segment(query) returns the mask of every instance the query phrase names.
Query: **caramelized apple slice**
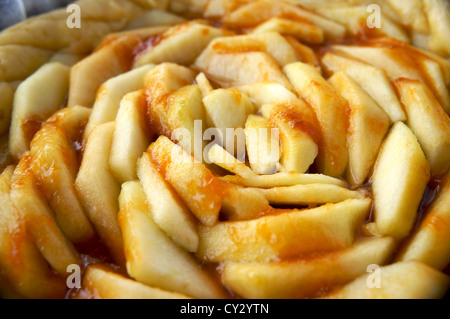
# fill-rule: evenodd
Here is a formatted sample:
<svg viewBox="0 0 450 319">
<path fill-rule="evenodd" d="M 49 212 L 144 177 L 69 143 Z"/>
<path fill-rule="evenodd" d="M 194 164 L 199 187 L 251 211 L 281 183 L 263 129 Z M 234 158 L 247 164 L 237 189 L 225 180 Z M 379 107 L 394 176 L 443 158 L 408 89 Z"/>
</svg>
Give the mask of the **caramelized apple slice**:
<svg viewBox="0 0 450 319">
<path fill-rule="evenodd" d="M 445 173 L 448 169 L 450 165 L 450 119 L 432 93 L 426 86 L 418 81 L 404 79 L 400 79 L 395 82 L 400 96 L 408 114 L 408 119 L 407 124 L 415 134 L 431 167 L 431 174 L 434 175 Z"/>
<path fill-rule="evenodd" d="M 328 71 L 334 73 L 340 71 L 344 72 L 362 87 L 378 104 L 389 116 L 392 122 L 402 121 L 406 121 L 406 116 L 403 110 L 392 85 L 391 84 L 389 79 L 383 70 L 359 61 L 331 53 L 327 53 L 322 57 L 322 62 Z"/>
<path fill-rule="evenodd" d="M 270 203 L 277 204 L 302 205 L 314 204 L 333 203 L 341 202 L 350 199 L 362 199 L 366 197 L 366 194 L 362 191 L 353 191 L 336 185 L 328 184 L 309 184 L 305 185 L 300 185 L 281 187 L 276 187 L 262 190 L 264 194 Z"/>
<path fill-rule="evenodd" d="M 239 8 L 223 18 L 223 22 L 225 25 L 246 27 L 250 26 L 254 26 L 272 17 L 281 16 L 287 16 L 297 20 L 310 22 L 323 30 L 327 38 L 332 39 L 342 38 L 345 34 L 345 27 L 339 24 L 315 14 L 305 9 L 280 1 L 275 2 L 268 0 L 261 0 L 257 1 L 254 1 Z"/>
<path fill-rule="evenodd" d="M 394 125 L 382 146 L 374 169 L 372 188 L 374 197 L 374 215 L 377 230 L 382 234 L 392 236 L 397 239 L 407 236 L 413 225 L 419 205 L 430 176 L 430 167 L 413 132 L 402 122 L 399 122 Z"/>
<path fill-rule="evenodd" d="M 162 175 L 174 188 L 194 215 L 199 219 L 202 224 L 212 226 L 217 222 L 222 200 L 222 192 L 220 182 L 203 164 L 198 162 L 180 146 L 173 143 L 166 136 L 160 136 L 149 148 L 149 152 Z"/>
<path fill-rule="evenodd" d="M 271 125 L 270 121 L 261 116 L 249 115 L 245 124 L 245 135 L 247 154 L 252 171 L 258 174 L 272 174 L 277 172 L 281 154 L 280 149 L 280 144 L 279 131 Z"/>
<path fill-rule="evenodd" d="M 264 194 L 260 189 L 252 188 L 246 188 L 239 185 L 235 185 L 229 184 L 225 189 L 222 204 L 222 209 L 221 213 L 223 213 L 227 220 L 247 220 L 259 217 L 264 214 L 274 210 L 270 207 L 269 203 Z"/>
<path fill-rule="evenodd" d="M 274 17 L 262 23 L 252 30 L 252 33 L 259 33 L 276 32 L 285 35 L 290 35 L 295 37 L 303 41 L 314 44 L 322 43 L 324 40 L 324 34 L 323 30 L 309 23 L 301 21 L 290 20 L 281 18 Z"/>
<path fill-rule="evenodd" d="M 320 172 L 330 176 L 337 177 L 343 174 L 348 162 L 348 153 L 346 145 L 347 135 L 346 101 L 336 93 L 336 91 L 326 82 L 317 69 L 307 64 L 298 62 L 285 66 L 284 71 L 298 93 L 302 97 L 306 99 L 312 107 L 318 119 L 321 129 L 321 142 L 319 145 L 319 152 L 317 160 L 317 166 Z"/>
<path fill-rule="evenodd" d="M 301 174 L 293 172 L 281 172 L 270 175 L 262 175 L 248 176 L 248 177 L 228 175 L 220 178 L 221 180 L 249 187 L 268 188 L 284 186 L 288 186 L 312 184 L 320 184 L 318 183 L 338 185 L 342 187 L 346 187 L 346 182 L 343 180 L 320 174 Z"/>
<path fill-rule="evenodd" d="M 11 121 L 9 148 L 11 154 L 18 158 L 26 151 L 29 150 L 31 140 L 43 122 L 57 110 L 64 105 L 69 85 L 69 76 L 70 68 L 59 63 L 55 62 L 46 64 L 20 84 L 16 91 Z"/>
<path fill-rule="evenodd" d="M 115 127 L 115 122 L 110 122 L 100 125 L 93 129 L 90 135 L 84 151 L 83 158 L 75 183 L 77 189 L 84 207 L 89 218 L 101 238 L 110 250 L 118 264 L 124 264 L 124 256 L 122 235 L 118 223 L 117 216 L 119 209 L 117 199 L 120 192 L 120 186 L 116 181 L 109 167 L 109 160 L 113 135 Z"/>
<path fill-rule="evenodd" d="M 222 222 L 212 227 L 204 226 L 199 227 L 200 241 L 197 256 L 205 261 L 217 262 L 221 261 L 252 262 L 272 261 L 292 257 L 304 253 L 316 251 L 326 251 L 352 246 L 355 236 L 355 232 L 369 211 L 371 204 L 371 199 L 354 199 L 335 204 L 328 204 L 317 208 L 305 210 L 294 210 L 266 216 L 251 220 L 245 221 Z"/>
<path fill-rule="evenodd" d="M 88 108 L 78 106 L 70 108 L 66 108 L 58 112 L 48 120 L 31 141 L 30 150 L 31 161 L 30 168 L 34 176 L 49 204 L 55 213 L 55 218 L 65 235 L 73 242 L 85 242 L 94 236 L 94 231 L 84 211 L 74 185 L 75 178 L 79 166 L 76 152 L 72 144 L 76 141 L 74 134 L 83 128 L 91 112 Z"/>
<path fill-rule="evenodd" d="M 385 135 L 389 127 L 390 119 L 379 107 L 373 99 L 354 81 L 342 72 L 336 73 L 328 80 L 331 84 L 343 98 L 347 100 L 350 113 L 348 135 L 347 143 L 349 151 L 349 164 L 347 168 L 347 180 L 353 185 L 361 186 L 364 183 L 375 161 Z"/>
<path fill-rule="evenodd" d="M 421 223 L 417 231 L 407 243 L 397 259 L 402 261 L 415 260 L 422 262 L 436 269 L 443 270 L 450 263 L 450 209 L 450 172 L 443 177 L 441 184 L 441 188 L 439 192 L 431 205 L 427 210 L 427 214 Z"/>
<path fill-rule="evenodd" d="M 66 289 L 64 282 L 61 278 L 54 275 L 46 262 L 42 257 L 33 242 L 27 229 L 28 223 L 25 222 L 24 217 L 21 212 L 18 211 L 10 197 L 11 179 L 14 170 L 14 166 L 8 166 L 0 176 L 0 201 L 2 208 L 0 211 L 0 269 L 6 284 L 10 286 L 14 292 L 19 294 L 21 298 L 59 298 L 63 297 Z M 77 262 L 77 258 L 73 259 Z"/>
<path fill-rule="evenodd" d="M 280 163 L 284 166 L 287 171 L 292 171 L 300 173 L 305 173 L 318 155 L 318 145 L 321 140 L 320 129 L 313 111 L 303 102 L 297 99 L 297 102 L 289 104 L 266 104 L 262 106 L 262 115 L 269 119 L 272 126 L 279 129 L 279 133 L 281 145 L 281 154 Z"/>
<path fill-rule="evenodd" d="M 86 270 L 83 279 L 80 296 L 82 299 L 84 292 L 96 299 L 182 299 L 191 298 L 182 294 L 164 290 L 155 287 L 151 287 L 118 274 L 111 270 L 107 266 L 99 265 L 90 265 Z"/>
<path fill-rule="evenodd" d="M 98 90 L 97 93 L 91 116 L 84 132 L 84 140 L 86 141 L 91 130 L 98 125 L 114 120 L 118 112 L 122 98 L 128 93 L 140 89 L 144 86 L 144 79 L 147 72 L 153 68 L 153 65 L 146 65 L 141 67 L 119 75 L 112 78 L 103 83 Z"/>
<path fill-rule="evenodd" d="M 191 64 L 209 43 L 214 38 L 226 35 L 230 33 L 222 29 L 215 28 L 203 23 L 193 22 L 189 22 L 177 25 L 162 33 L 160 42 L 150 47 L 139 55 L 136 60 L 135 65 L 140 66 L 150 63 L 155 63 L 170 62 L 187 65 Z"/>
<path fill-rule="evenodd" d="M 312 257 L 295 259 L 287 261 L 264 263 L 227 263 L 223 269 L 223 280 L 225 284 L 242 297 L 253 299 L 282 298 L 299 298 L 310 297 L 322 289 L 346 283 L 362 274 L 366 273 L 367 267 L 372 264 L 382 265 L 388 262 L 395 248 L 394 240 L 388 237 L 358 241 L 354 246 L 341 250 L 335 251 Z"/>
<path fill-rule="evenodd" d="M 238 87 L 238 89 L 249 97 L 259 107 L 265 104 L 292 103 L 299 101 L 296 95 L 284 86 L 278 83 L 274 82 L 258 82 L 256 83 L 252 83 Z"/>
<path fill-rule="evenodd" d="M 68 106 L 82 105 L 90 108 L 94 103 L 97 91 L 101 84 L 113 77 L 127 71 L 131 68 L 133 60 L 133 51 L 140 41 L 139 37 L 130 35 L 124 35 L 98 48 L 95 52 L 79 62 L 72 67 L 70 75 L 70 85 Z"/>
<path fill-rule="evenodd" d="M 195 81 L 198 85 L 202 93 L 203 98 L 204 97 L 208 94 L 213 91 L 213 88 L 207 77 L 206 77 L 204 73 L 201 72 L 196 76 Z"/>
<path fill-rule="evenodd" d="M 170 185 L 166 182 L 161 174 L 158 170 L 149 153 L 145 152 L 138 161 L 137 166 L 137 173 L 144 192 L 146 197 L 148 208 L 153 220 L 174 242 L 184 249 L 191 252 L 196 252 L 198 245 L 198 237 L 196 221 L 194 217 L 182 202 L 178 195 L 174 191 Z"/>
<path fill-rule="evenodd" d="M 242 162 L 238 160 L 224 149 L 215 143 L 208 151 L 208 158 L 210 162 L 215 164 L 231 172 L 244 177 L 255 176 L 254 172 L 247 166 Z"/>
<path fill-rule="evenodd" d="M 151 286 L 181 293 L 198 298 L 221 298 L 223 294 L 220 289 L 206 274 L 189 254 L 173 243 L 153 221 L 146 205 L 146 198 L 138 181 L 123 183 L 119 199 L 120 207 L 119 220 L 122 231 L 127 260 L 127 270 L 130 276 L 141 282 Z"/>
<path fill-rule="evenodd" d="M 325 295 L 325 298 L 334 299 L 438 299 L 444 296 L 450 283 L 449 277 L 442 273 L 422 263 L 412 261 L 410 262 L 400 262 L 385 266 L 380 268 L 380 287 L 369 287 L 368 283 L 373 279 L 368 276 L 376 276 L 375 272 L 363 275 L 343 287 Z"/>
<path fill-rule="evenodd" d="M 16 168 L 12 177 L 11 194 L 11 198 L 17 208 L 21 213 L 27 225 L 27 230 L 31 235 L 36 246 L 44 257 L 54 270 L 61 274 L 66 275 L 68 265 L 73 264 L 80 264 L 80 260 L 78 254 L 63 233 L 54 218 L 54 213 L 48 206 L 44 196 L 41 193 L 36 185 L 37 181 L 34 177 L 30 168 L 31 158 L 27 151 L 21 158 Z"/>
<path fill-rule="evenodd" d="M 116 127 L 114 131 L 111 148 L 109 163 L 112 172 L 120 183 L 136 179 L 136 164 L 137 160 L 147 148 L 150 143 L 150 129 L 146 121 L 146 110 L 147 104 L 145 100 L 145 94 L 143 90 L 139 90 L 125 95 L 121 102 L 116 119 Z"/>
</svg>

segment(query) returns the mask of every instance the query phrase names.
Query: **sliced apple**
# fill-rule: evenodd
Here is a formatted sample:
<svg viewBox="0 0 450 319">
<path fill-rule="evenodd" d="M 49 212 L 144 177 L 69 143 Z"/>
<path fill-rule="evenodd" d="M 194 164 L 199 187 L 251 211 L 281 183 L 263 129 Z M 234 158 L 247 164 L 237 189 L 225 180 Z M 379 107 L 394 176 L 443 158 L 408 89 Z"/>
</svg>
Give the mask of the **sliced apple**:
<svg viewBox="0 0 450 319">
<path fill-rule="evenodd" d="M 324 18 L 310 11 L 294 5 L 284 2 L 273 2 L 269 0 L 261 0 L 257 1 L 251 2 L 239 8 L 223 18 L 223 24 L 234 27 L 238 26 L 245 27 L 254 26 L 273 17 L 282 16 L 287 16 L 297 20 L 310 22 L 323 30 L 328 39 L 335 39 L 342 38 L 345 34 L 346 31 L 344 26 L 330 20 Z"/>
<path fill-rule="evenodd" d="M 120 183 L 136 179 L 136 164 L 137 160 L 147 148 L 150 143 L 151 134 L 149 126 L 146 121 L 146 110 L 147 104 L 145 100 L 145 93 L 142 89 L 134 92 L 126 94 L 120 103 L 120 107 L 116 119 L 116 127 L 114 131 L 109 162 L 111 170 L 114 175 Z"/>
<path fill-rule="evenodd" d="M 447 114 L 450 114 L 450 94 L 447 88 L 442 70 L 438 62 L 429 59 L 425 59 L 421 61 L 423 71 L 426 73 L 426 77 L 428 81 L 430 89 L 432 89 L 438 100 Z"/>
<path fill-rule="evenodd" d="M 395 82 L 408 116 L 407 124 L 415 134 L 431 167 L 431 174 L 434 175 L 445 173 L 448 169 L 450 165 L 450 119 L 427 86 L 418 81 L 404 79 L 400 79 Z"/>
<path fill-rule="evenodd" d="M 287 171 L 293 171 L 299 173 L 305 173 L 314 161 L 318 154 L 318 145 L 321 141 L 321 135 L 320 128 L 314 113 L 303 101 L 297 100 L 296 102 L 288 104 L 283 103 L 277 104 L 266 104 L 262 106 L 261 110 L 264 117 L 268 118 L 272 126 L 279 129 L 279 133 L 281 145 L 281 154 L 280 163 L 284 166 Z"/>
<path fill-rule="evenodd" d="M 152 63 L 156 64 L 166 62 L 170 62 L 187 65 L 191 64 L 195 59 L 214 38 L 232 33 L 223 29 L 215 28 L 203 23 L 195 22 L 189 22 L 177 25 L 162 33 L 160 42 L 155 45 L 151 46 L 137 57 L 135 64 L 137 66 L 141 66 L 145 64 Z"/>
<path fill-rule="evenodd" d="M 202 93 L 203 98 L 204 97 L 212 91 L 213 91 L 213 88 L 207 77 L 206 77 L 204 73 L 200 72 L 196 77 L 195 80 L 199 87 Z"/>
<path fill-rule="evenodd" d="M 40 254 L 31 237 L 27 230 L 28 223 L 25 222 L 23 214 L 18 211 L 10 197 L 11 181 L 14 169 L 14 166 L 8 166 L 0 176 L 0 201 L 2 209 L 0 211 L 0 269 L 3 277 L 7 285 L 17 294 L 22 298 L 61 298 L 65 295 L 66 288 L 62 279 L 54 274 Z"/>
<path fill-rule="evenodd" d="M 97 91 L 101 84 L 113 77 L 130 70 L 133 62 L 133 51 L 140 41 L 140 37 L 129 35 L 124 35 L 102 46 L 93 53 L 73 66 L 70 75 L 70 85 L 68 106 L 82 105 L 90 108 L 94 103 Z"/>
<path fill-rule="evenodd" d="M 148 151 L 164 179 L 168 181 L 174 188 L 194 215 L 199 219 L 202 224 L 212 226 L 217 222 L 219 212 L 221 208 L 222 198 L 221 194 L 222 190 L 221 183 L 202 163 L 198 162 L 180 146 L 175 144 L 164 136 L 160 136 L 157 141 L 151 144 Z"/>
<path fill-rule="evenodd" d="M 21 158 L 16 168 L 12 177 L 11 194 L 11 198 L 17 208 L 21 213 L 27 225 L 27 230 L 31 235 L 36 246 L 44 257 L 54 270 L 63 275 L 67 275 L 67 266 L 71 264 L 80 264 L 80 260 L 78 254 L 70 242 L 63 233 L 54 218 L 54 213 L 48 205 L 44 197 L 36 186 L 37 182 L 32 173 L 30 168 L 31 158 L 27 151 Z"/>
<path fill-rule="evenodd" d="M 6 82 L 0 82 L 0 134 L 3 134 L 8 131 L 10 127 L 11 115 L 13 104 L 14 90 L 12 86 Z"/>
<path fill-rule="evenodd" d="M 276 32 L 285 35 L 290 35 L 295 37 L 303 41 L 314 44 L 322 43 L 324 40 L 324 34 L 323 30 L 309 23 L 301 21 L 290 20 L 281 18 L 274 17 L 260 24 L 252 30 L 252 33 L 257 33 Z"/>
<path fill-rule="evenodd" d="M 346 101 L 341 97 L 337 93 L 326 81 L 321 75 L 317 69 L 307 64 L 301 62 L 297 62 L 284 67 L 284 71 L 299 95 L 307 100 L 313 109 L 317 117 L 321 130 L 321 141 L 319 145 L 319 154 L 316 162 L 319 172 L 330 176 L 337 177 L 342 175 L 346 168 L 348 160 L 348 153 L 346 145 L 347 133 Z"/>
<path fill-rule="evenodd" d="M 301 174 L 293 172 L 279 172 L 271 175 L 258 175 L 246 177 L 235 175 L 229 175 L 219 178 L 224 181 L 234 183 L 248 187 L 269 188 L 283 186 L 288 186 L 312 184 L 320 184 L 318 183 L 338 185 L 342 187 L 346 187 L 346 182 L 343 180 L 320 174 Z"/>
<path fill-rule="evenodd" d="M 328 184 L 308 184 L 306 185 L 300 185 L 281 187 L 275 187 L 267 189 L 262 189 L 262 191 L 270 203 L 277 204 L 302 205 L 332 203 L 336 203 L 344 201 L 348 199 L 362 199 L 366 197 L 365 191 L 353 191 L 336 185 Z"/>
<path fill-rule="evenodd" d="M 172 188 L 164 179 L 161 175 L 151 157 L 146 151 L 138 161 L 137 168 L 137 173 L 147 200 L 149 211 L 152 218 L 159 227 L 177 244 L 184 249 L 191 252 L 196 252 L 198 245 L 198 237 L 196 220 Z"/>
<path fill-rule="evenodd" d="M 88 294 L 91 298 L 100 299 L 182 299 L 191 298 L 182 294 L 168 291 L 153 287 L 148 286 L 141 283 L 118 274 L 113 271 L 106 266 L 100 265 L 90 265 L 86 270 L 83 277 L 81 292 L 78 292 L 78 296 L 82 299 L 84 294 Z"/>
<path fill-rule="evenodd" d="M 215 143 L 209 150 L 208 154 L 208 158 L 210 162 L 215 164 L 231 172 L 241 176 L 246 177 L 255 176 L 254 172 L 247 166 L 242 162 L 238 160 L 232 155 L 224 149 Z"/>
<path fill-rule="evenodd" d="M 46 64 L 39 69 L 19 85 L 15 94 L 13 110 L 11 120 L 9 148 L 11 154 L 18 158 L 26 151 L 29 150 L 30 142 L 42 123 L 56 111 L 64 105 L 69 85 L 69 76 L 70 68 L 59 63 L 55 62 Z"/>
<path fill-rule="evenodd" d="M 284 86 L 278 83 L 274 82 L 258 82 L 256 83 L 252 83 L 238 87 L 238 89 L 252 99 L 259 108 L 265 104 L 291 103 L 299 101 L 296 95 Z"/>
<path fill-rule="evenodd" d="M 79 165 L 76 152 L 72 144 L 76 141 L 73 135 L 78 129 L 83 128 L 89 117 L 91 110 L 85 107 L 75 106 L 77 107 L 66 108 L 58 112 L 46 121 L 41 129 L 37 132 L 30 145 L 30 151 L 31 161 L 30 168 L 42 192 L 55 214 L 55 218 L 63 233 L 73 242 L 86 242 L 94 236 L 94 230 L 84 211 L 74 184 Z"/>
<path fill-rule="evenodd" d="M 126 29 L 131 30 L 147 27 L 151 27 L 166 26 L 174 25 L 185 22 L 186 20 L 180 16 L 177 15 L 164 10 L 158 9 L 152 9 L 146 11 L 141 15 L 135 19 L 130 22 L 126 27 Z"/>
<path fill-rule="evenodd" d="M 325 295 L 324 298 L 335 299 L 438 299 L 443 297 L 447 291 L 450 280 L 448 276 L 422 263 L 412 261 L 410 262 L 400 262 L 385 266 L 380 268 L 380 287 L 369 287 L 368 283 L 372 280 L 371 276 L 375 276 L 375 273 L 364 274 L 350 283 L 334 291 Z"/>
<path fill-rule="evenodd" d="M 115 122 L 109 122 L 100 125 L 93 129 L 90 135 L 84 151 L 83 158 L 75 183 L 77 189 L 81 200 L 88 216 L 100 237 L 110 250 L 116 261 L 120 264 L 124 264 L 124 259 L 123 242 L 121 232 L 118 223 L 117 215 L 119 210 L 117 198 L 120 192 L 120 186 L 116 181 L 109 167 L 109 160 L 113 135 L 115 127 Z"/>
<path fill-rule="evenodd" d="M 402 122 L 399 122 L 394 125 L 382 146 L 374 169 L 372 186 L 374 198 L 374 216 L 377 228 L 382 234 L 392 236 L 397 239 L 407 236 L 413 225 L 419 205 L 430 176 L 430 167 L 413 132 Z"/>
<path fill-rule="evenodd" d="M 251 169 L 257 174 L 272 174 L 277 172 L 281 154 L 280 149 L 280 144 L 279 131 L 271 125 L 270 121 L 261 116 L 249 115 L 245 124 L 245 136 L 247 153 Z"/>
<path fill-rule="evenodd" d="M 177 292 L 198 298 L 221 298 L 223 294 L 218 286 L 200 267 L 194 258 L 171 241 L 153 221 L 146 205 L 146 198 L 140 185 L 137 181 L 123 183 L 119 199 L 120 207 L 119 220 L 122 231 L 127 260 L 127 270 L 131 277 L 145 284 L 167 290 Z"/>
<path fill-rule="evenodd" d="M 387 132 L 389 127 L 390 119 L 371 97 L 354 81 L 343 72 L 336 73 L 328 80 L 340 95 L 347 101 L 350 112 L 347 144 L 349 152 L 349 164 L 347 168 L 347 179 L 352 185 L 359 186 L 365 182 L 376 159 L 384 137 Z"/>
<path fill-rule="evenodd" d="M 334 73 L 339 71 L 343 71 L 362 87 L 378 104 L 389 116 L 392 122 L 402 121 L 406 121 L 406 115 L 402 108 L 392 85 L 384 70 L 356 60 L 331 53 L 327 53 L 322 57 L 322 62 L 329 73 Z"/>
<path fill-rule="evenodd" d="M 395 248 L 394 240 L 389 237 L 363 240 L 348 248 L 323 254 L 316 257 L 294 259 L 287 261 L 264 263 L 228 263 L 224 265 L 222 277 L 224 284 L 243 297 L 253 299 L 279 298 L 283 299 L 311 297 L 322 289 L 326 289 L 333 286 L 344 284 L 365 273 L 369 265 L 373 264 L 382 265 L 388 262 Z"/>
<path fill-rule="evenodd" d="M 401 261 L 416 260 L 424 263 L 438 270 L 443 270 L 450 262 L 450 173 L 448 172 L 443 178 L 441 184 L 441 188 L 439 192 L 431 205 L 427 210 L 425 218 L 421 223 L 418 229 L 412 237 L 406 244 L 400 253 L 397 259 Z"/>
<path fill-rule="evenodd" d="M 216 262 L 222 261 L 251 262 L 273 261 L 296 256 L 303 253 L 333 250 L 346 247 L 352 245 L 355 238 L 355 232 L 362 222 L 371 207 L 371 199 L 354 199 L 335 204 L 328 204 L 317 208 L 305 210 L 294 210 L 266 216 L 251 220 L 244 221 L 222 222 L 212 227 L 204 226 L 199 226 L 200 243 L 196 254 L 201 260 Z"/>
<path fill-rule="evenodd" d="M 121 100 L 126 94 L 144 87 L 144 81 L 146 73 L 153 68 L 153 65 L 146 65 L 141 67 L 116 76 L 103 83 L 98 89 L 94 105 L 93 104 L 92 114 L 86 127 L 84 134 L 84 139 L 87 140 L 88 136 L 94 127 L 107 122 L 112 121 L 115 119 L 119 109 Z"/>
</svg>

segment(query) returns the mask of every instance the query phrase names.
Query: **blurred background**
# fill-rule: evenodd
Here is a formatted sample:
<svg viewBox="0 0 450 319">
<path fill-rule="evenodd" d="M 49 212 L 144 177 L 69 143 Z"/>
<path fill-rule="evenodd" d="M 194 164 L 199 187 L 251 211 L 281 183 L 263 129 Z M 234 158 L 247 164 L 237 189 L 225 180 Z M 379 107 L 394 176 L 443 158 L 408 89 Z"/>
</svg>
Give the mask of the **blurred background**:
<svg viewBox="0 0 450 319">
<path fill-rule="evenodd" d="M 70 3 L 75 1 L 73 0 L 0 0 L 0 30 L 4 29 L 17 23 L 29 17 L 43 13 L 58 8 L 63 7 Z"/>
</svg>

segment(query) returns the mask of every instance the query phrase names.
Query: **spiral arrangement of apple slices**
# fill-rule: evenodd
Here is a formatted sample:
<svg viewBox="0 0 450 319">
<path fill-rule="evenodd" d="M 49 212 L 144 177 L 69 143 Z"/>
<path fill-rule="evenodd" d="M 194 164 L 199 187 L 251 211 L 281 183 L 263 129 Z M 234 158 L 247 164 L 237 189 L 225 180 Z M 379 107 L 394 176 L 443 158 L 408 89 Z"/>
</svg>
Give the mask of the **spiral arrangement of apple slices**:
<svg viewBox="0 0 450 319">
<path fill-rule="evenodd" d="M 450 281 L 444 270 L 450 263 L 450 72 L 448 31 L 450 12 L 445 1 L 411 1 L 401 7 L 394 1 L 374 1 L 382 10 L 380 29 L 366 27 L 368 1 L 247 0 L 163 1 L 153 4 L 137 0 L 77 1 L 84 11 L 85 30 L 68 32 L 61 24 L 65 17 L 62 10 L 29 20 L 0 33 L 0 91 L 2 148 L 0 187 L 0 291 L 4 297 L 50 298 L 273 298 L 441 298 L 447 291 Z M 81 268 L 81 288 L 68 290 L 67 279 L 74 264 Z M 378 267 L 381 287 L 371 287 L 368 278 L 370 265 Z M 34 24 L 37 30 L 35 39 L 24 33 Z M 60 36 L 51 36 L 52 25 Z M 42 35 L 43 29 L 50 35 L 47 41 Z M 262 129 L 269 134 L 254 134 Z"/>
</svg>

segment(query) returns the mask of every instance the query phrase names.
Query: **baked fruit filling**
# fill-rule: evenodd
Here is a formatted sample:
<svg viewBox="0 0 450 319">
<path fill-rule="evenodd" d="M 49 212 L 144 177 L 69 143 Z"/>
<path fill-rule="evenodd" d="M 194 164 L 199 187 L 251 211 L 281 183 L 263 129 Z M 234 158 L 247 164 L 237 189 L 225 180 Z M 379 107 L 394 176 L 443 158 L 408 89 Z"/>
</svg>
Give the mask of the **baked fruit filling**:
<svg viewBox="0 0 450 319">
<path fill-rule="evenodd" d="M 442 298 L 449 288 L 450 236 L 450 7 L 442 0 L 386 1 L 233 0 L 111 1 L 80 0 L 81 29 L 70 29 L 65 25 L 68 14 L 64 9 L 29 19 L 0 33 L 0 169 L 0 292 L 3 297 L 38 298 Z"/>
</svg>

